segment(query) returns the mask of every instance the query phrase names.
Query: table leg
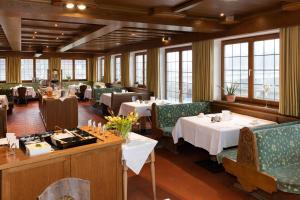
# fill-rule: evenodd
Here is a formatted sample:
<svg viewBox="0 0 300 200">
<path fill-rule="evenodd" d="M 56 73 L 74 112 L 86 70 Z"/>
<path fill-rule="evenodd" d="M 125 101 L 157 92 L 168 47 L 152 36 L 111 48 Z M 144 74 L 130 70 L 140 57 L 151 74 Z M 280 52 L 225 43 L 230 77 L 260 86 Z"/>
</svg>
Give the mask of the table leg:
<svg viewBox="0 0 300 200">
<path fill-rule="evenodd" d="M 154 198 L 152 199 L 156 200 L 156 186 L 155 171 L 155 163 L 154 165 L 155 161 L 155 155 L 153 150 L 151 153 L 151 174 L 152 182 L 153 196 Z"/>
<path fill-rule="evenodd" d="M 128 168 L 125 161 L 123 163 L 123 199 L 126 200 L 127 200 L 127 192 L 128 176 L 127 174 Z"/>
</svg>

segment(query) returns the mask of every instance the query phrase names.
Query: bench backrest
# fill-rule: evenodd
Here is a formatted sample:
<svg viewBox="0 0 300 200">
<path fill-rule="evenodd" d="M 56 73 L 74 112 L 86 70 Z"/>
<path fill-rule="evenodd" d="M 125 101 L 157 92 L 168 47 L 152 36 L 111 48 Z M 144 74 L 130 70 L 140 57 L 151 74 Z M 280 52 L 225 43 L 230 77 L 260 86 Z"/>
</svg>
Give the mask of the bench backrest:
<svg viewBox="0 0 300 200">
<path fill-rule="evenodd" d="M 253 132 L 256 137 L 257 148 L 258 154 L 259 168 L 262 172 L 268 169 L 289 165 L 288 164 L 300 163 L 300 124 L 295 124 L 287 125 L 285 124 L 281 126 L 280 125 L 276 126 L 276 127 L 258 130 Z"/>
<path fill-rule="evenodd" d="M 157 126 L 160 127 L 174 127 L 177 121 L 180 117 L 192 116 L 196 116 L 200 113 L 210 113 L 210 102 L 195 102 L 193 103 L 176 104 L 160 105 L 156 105 L 156 111 L 155 109 L 156 114 Z"/>
<path fill-rule="evenodd" d="M 104 93 L 110 93 L 117 92 L 121 92 L 123 88 L 119 88 L 115 87 L 116 88 L 96 88 L 93 90 L 94 94 L 93 95 L 95 99 L 96 100 L 100 100 L 100 96 Z"/>
</svg>

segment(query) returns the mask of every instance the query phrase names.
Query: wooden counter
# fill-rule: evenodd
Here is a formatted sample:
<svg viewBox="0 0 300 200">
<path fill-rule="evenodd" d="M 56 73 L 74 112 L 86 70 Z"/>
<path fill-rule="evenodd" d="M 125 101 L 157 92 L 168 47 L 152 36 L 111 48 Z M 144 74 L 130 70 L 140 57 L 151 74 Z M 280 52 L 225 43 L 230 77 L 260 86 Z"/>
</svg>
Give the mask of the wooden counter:
<svg viewBox="0 0 300 200">
<path fill-rule="evenodd" d="M 47 131 L 51 130 L 55 130 L 55 126 L 58 126 L 62 128 L 71 129 L 76 128 L 78 124 L 78 102 L 76 97 L 68 97 L 62 101 L 62 100 L 55 98 L 49 98 L 45 96 L 41 96 L 43 97 L 40 97 L 39 102 L 40 113 L 46 129 Z"/>
<path fill-rule="evenodd" d="M 25 155 L 23 151 L 18 149 L 15 155 L 7 155 L 8 148 L 4 147 L 0 147 L 0 159 L 1 181 L 1 200 L 35 200 L 41 194 L 44 189 L 54 182 L 62 178 L 69 177 L 75 177 L 89 180 L 91 184 L 91 200 L 122 199 L 122 174 L 121 151 L 121 146 L 123 139 L 110 133 L 106 133 L 106 137 L 102 136 L 104 141 L 98 140 L 98 142 L 93 144 L 63 150 L 59 150 L 54 152 L 38 156 L 30 157 Z"/>
</svg>

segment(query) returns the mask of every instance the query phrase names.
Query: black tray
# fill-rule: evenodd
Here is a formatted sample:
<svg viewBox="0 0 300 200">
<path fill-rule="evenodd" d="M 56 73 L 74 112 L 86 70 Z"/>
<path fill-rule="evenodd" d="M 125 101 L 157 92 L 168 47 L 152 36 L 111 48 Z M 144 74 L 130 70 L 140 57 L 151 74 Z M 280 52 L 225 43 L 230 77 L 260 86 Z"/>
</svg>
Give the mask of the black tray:
<svg viewBox="0 0 300 200">
<path fill-rule="evenodd" d="M 19 138 L 20 140 L 20 147 L 25 150 L 26 150 L 25 145 L 29 142 L 40 142 L 45 141 L 51 145 L 53 149 L 65 149 L 80 146 L 89 144 L 96 143 L 97 139 L 97 138 L 86 132 L 79 129 L 74 129 L 69 131 L 74 131 L 79 135 L 85 138 L 83 140 L 81 137 L 77 136 L 70 138 L 62 139 L 63 143 L 59 142 L 61 141 L 56 141 L 56 145 L 53 144 L 51 140 L 51 136 L 55 133 L 53 131 L 45 132 L 39 134 L 35 134 Z"/>
</svg>

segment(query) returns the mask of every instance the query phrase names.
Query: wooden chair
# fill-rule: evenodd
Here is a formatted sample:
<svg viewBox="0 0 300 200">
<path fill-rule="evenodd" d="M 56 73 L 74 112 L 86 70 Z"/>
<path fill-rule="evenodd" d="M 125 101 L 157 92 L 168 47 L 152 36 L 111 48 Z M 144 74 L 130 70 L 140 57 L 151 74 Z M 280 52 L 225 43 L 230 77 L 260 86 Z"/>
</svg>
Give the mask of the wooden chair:
<svg viewBox="0 0 300 200">
<path fill-rule="evenodd" d="M 79 93 L 76 93 L 77 97 L 78 96 L 80 100 L 84 100 L 85 90 L 86 92 L 87 86 L 88 85 L 80 85 L 79 89 Z"/>
<path fill-rule="evenodd" d="M 38 200 L 90 200 L 90 181 L 85 180 L 77 178 L 65 178 L 55 182 L 46 188 L 43 192 L 38 198 Z"/>
<path fill-rule="evenodd" d="M 17 98 L 17 103 L 19 104 L 23 103 L 27 104 L 27 88 L 25 87 L 19 87 L 17 90 L 18 95 Z"/>
</svg>

